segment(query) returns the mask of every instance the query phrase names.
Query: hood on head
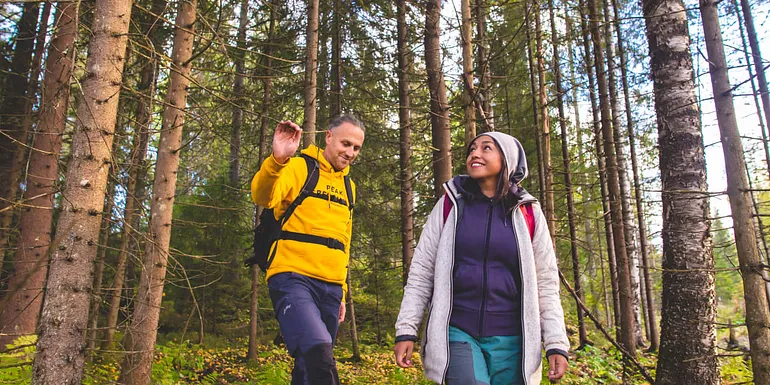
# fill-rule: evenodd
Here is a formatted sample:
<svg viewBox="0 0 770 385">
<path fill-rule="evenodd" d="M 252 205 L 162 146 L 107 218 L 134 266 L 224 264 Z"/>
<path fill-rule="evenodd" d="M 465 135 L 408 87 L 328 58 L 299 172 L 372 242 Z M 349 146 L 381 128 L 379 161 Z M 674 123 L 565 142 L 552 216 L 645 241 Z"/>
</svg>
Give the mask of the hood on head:
<svg viewBox="0 0 770 385">
<path fill-rule="evenodd" d="M 528 169 L 525 152 L 520 142 L 510 135 L 499 132 L 487 132 L 477 136 L 474 140 L 479 137 L 485 135 L 490 137 L 495 140 L 502 153 L 507 165 L 509 174 L 509 181 L 515 186 L 519 184 L 522 180 L 528 176 Z"/>
</svg>

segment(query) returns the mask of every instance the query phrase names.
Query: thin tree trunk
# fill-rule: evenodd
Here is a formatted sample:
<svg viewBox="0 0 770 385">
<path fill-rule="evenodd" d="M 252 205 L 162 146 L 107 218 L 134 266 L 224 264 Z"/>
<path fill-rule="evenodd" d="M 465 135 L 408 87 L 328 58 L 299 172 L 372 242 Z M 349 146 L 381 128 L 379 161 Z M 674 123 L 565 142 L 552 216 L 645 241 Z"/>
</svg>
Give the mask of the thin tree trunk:
<svg viewBox="0 0 770 385">
<path fill-rule="evenodd" d="M 608 265 L 610 273 L 610 280 L 612 289 L 613 321 L 616 332 L 616 339 L 620 341 L 620 302 L 614 244 L 612 229 L 612 221 L 609 213 L 610 209 L 609 205 L 606 167 L 600 124 L 600 115 L 596 92 L 596 82 L 594 74 L 594 64 L 595 58 L 591 51 L 589 31 L 587 20 L 588 16 L 583 11 L 586 7 L 584 1 L 581 1 L 581 29 L 583 33 L 583 43 L 585 62 L 585 68 L 589 81 L 589 93 L 591 104 L 593 131 L 597 157 L 597 163 L 602 201 L 602 216 L 604 223 Z"/>
<path fill-rule="evenodd" d="M 359 345 L 359 341 L 358 337 L 355 310 L 352 292 L 351 277 L 351 269 L 349 264 L 348 266 L 347 283 L 348 288 L 346 301 L 348 308 L 347 312 L 350 319 L 350 329 L 352 344 L 353 356 L 351 357 L 352 361 L 357 362 L 361 362 L 361 355 Z"/>
<path fill-rule="evenodd" d="M 766 127 L 770 130 L 770 95 L 766 78 L 765 69 L 757 36 L 750 5 L 748 0 L 741 0 L 741 7 L 744 17 L 744 21 L 751 49 L 752 56 L 759 87 L 760 94 L 765 115 Z"/>
<path fill-rule="evenodd" d="M 268 127 L 270 121 L 268 116 L 270 111 L 272 96 L 272 67 L 273 41 L 275 34 L 275 26 L 278 19 L 278 11 L 282 5 L 281 1 L 276 1 L 269 5 L 270 9 L 270 18 L 267 38 L 265 42 L 264 53 L 264 76 L 263 85 L 264 89 L 261 119 L 259 133 L 259 139 L 258 164 L 262 164 L 266 154 L 267 142 L 266 135 Z M 260 271 L 259 266 L 255 265 L 250 268 L 251 283 L 250 306 L 249 339 L 248 345 L 247 360 L 253 361 L 258 358 L 257 346 L 258 348 L 259 320 L 259 297 Z M 262 211 L 262 207 L 257 207 L 255 215 L 255 222 L 257 222 Z"/>
<path fill-rule="evenodd" d="M 595 67 L 599 93 L 603 146 L 606 158 L 608 194 L 612 224 L 612 235 L 616 260 L 618 288 L 620 303 L 620 325 L 622 346 L 634 357 L 636 353 L 635 327 L 633 307 L 633 294 L 631 290 L 631 284 L 622 213 L 621 192 L 619 181 L 619 170 L 615 151 L 613 131 L 611 123 L 608 88 L 604 64 L 604 56 L 600 40 L 599 16 L 597 0 L 588 0 L 590 12 L 590 25 L 593 43 L 593 51 L 595 55 Z"/>
<path fill-rule="evenodd" d="M 5 251 L 10 243 L 10 233 L 13 217 L 16 210 L 6 208 L 14 204 L 17 199 L 20 170 L 14 168 L 16 152 L 24 150 L 22 146 L 26 144 L 26 134 L 21 128 L 22 117 L 19 112 L 24 111 L 28 78 L 35 41 L 34 37 L 38 23 L 39 9 L 39 3 L 33 2 L 27 2 L 23 4 L 22 14 L 16 26 L 17 33 L 14 48 L 14 53 L 10 68 L 10 73 L 6 74 L 4 90 L 5 95 L 0 106 L 0 180 L 4 181 L 0 186 L 0 267 L 4 257 Z"/>
<path fill-rule="evenodd" d="M 465 145 L 468 146 L 476 135 L 476 116 L 474 102 L 475 95 L 474 84 L 473 50 L 472 41 L 472 32 L 473 26 L 471 12 L 470 0 L 461 0 L 461 34 L 460 34 L 462 49 L 462 74 L 463 94 L 462 99 L 464 113 Z"/>
<path fill-rule="evenodd" d="M 615 58 L 615 48 L 612 30 L 613 24 L 610 15 L 609 0 L 603 0 L 603 8 L 605 45 L 607 58 L 607 72 L 611 122 L 614 139 L 614 146 L 617 162 L 617 171 L 620 190 L 620 199 L 625 243 L 628 262 L 628 268 L 634 319 L 634 333 L 636 337 L 636 345 L 644 346 L 644 340 L 642 330 L 642 317 L 639 284 L 639 260 L 636 245 L 636 228 L 632 211 L 630 185 L 628 178 L 628 170 L 625 152 L 624 137 L 621 130 L 620 117 L 620 111 L 617 88 Z"/>
<path fill-rule="evenodd" d="M 754 73 L 749 55 L 746 39 L 743 28 L 739 28 L 747 67 L 751 81 L 753 96 L 762 137 L 762 142 L 765 154 L 768 176 L 770 176 L 770 140 L 768 139 L 767 126 L 763 120 L 762 109 L 760 106 L 759 95 L 760 91 L 757 90 L 757 86 L 754 80 Z M 767 241 L 765 228 L 761 217 L 757 216 L 757 224 L 759 229 L 762 248 L 764 252 L 764 262 L 767 262 L 770 257 L 770 248 Z M 741 25 L 747 26 L 747 31 L 750 24 L 753 32 L 753 20 L 749 19 L 751 23 L 744 23 L 743 19 L 739 10 L 739 6 L 736 0 L 732 0 L 736 10 L 736 15 Z M 766 268 L 763 272 L 763 276 L 768 297 L 770 300 L 770 273 Z M 754 206 L 754 212 L 759 216 L 760 210 L 754 198 L 754 194 L 752 192 L 752 202 Z M 767 113 L 770 113 L 770 108 L 765 107 L 765 118 L 767 118 Z M 756 55 L 757 59 L 761 62 L 761 55 Z M 767 91 L 762 96 L 767 97 Z M 759 53 L 758 46 L 756 52 Z M 749 17 L 751 15 L 749 8 Z M 761 76 L 764 78 L 764 72 Z M 765 80 L 765 89 L 767 88 Z M 770 105 L 770 100 L 767 104 Z"/>
<path fill-rule="evenodd" d="M 767 326 L 770 321 L 770 310 L 762 272 L 763 266 L 754 238 L 756 233 L 752 219 L 744 155 L 735 115 L 731 87 L 729 81 L 716 4 L 711 0 L 701 0 L 700 6 L 714 98 L 724 155 L 728 186 L 727 190 L 731 206 L 736 244 L 744 286 L 746 317 L 751 353 L 754 381 L 759 384 L 770 384 L 770 330 Z"/>
<path fill-rule="evenodd" d="M 76 35 L 77 15 L 77 3 L 68 2 L 58 4 L 54 23 L 55 33 L 51 40 L 46 60 L 38 122 L 33 138 L 29 161 L 29 170 L 24 197 L 28 205 L 22 212 L 19 220 L 20 234 L 14 259 L 15 273 L 9 282 L 10 294 L 6 294 L 5 304 L 0 311 L 0 333 L 34 334 L 38 319 L 51 244 L 55 185 L 58 180 L 58 158 L 61 147 L 61 135 L 65 127 L 70 90 L 69 85 L 74 53 L 72 49 Z M 0 336 L 0 347 L 12 342 L 14 337 Z M 0 247 L 0 256 L 5 252 Z"/>
<path fill-rule="evenodd" d="M 426 0 L 425 47 L 425 62 L 428 79 L 428 85 L 430 96 L 430 118 L 432 130 L 434 185 L 436 199 L 443 194 L 442 184 L 450 179 L 452 174 L 451 159 L 451 137 L 449 117 L 449 108 L 444 77 L 442 70 L 440 40 L 441 0 Z"/>
<path fill-rule="evenodd" d="M 96 255 L 103 206 L 118 106 L 119 93 L 131 12 L 131 1 L 115 0 L 96 0 L 86 67 L 86 75 L 82 82 L 82 97 L 78 107 L 75 131 L 73 136 L 63 195 L 65 197 L 57 228 L 60 240 L 51 259 L 43 308 L 39 325 L 39 337 L 33 367 L 32 384 L 48 384 L 81 383 L 85 354 L 83 339 L 87 324 L 92 286 L 93 262 Z"/>
<path fill-rule="evenodd" d="M 687 19 L 683 2 L 679 0 L 644 0 L 642 4 L 647 28 L 658 126 L 658 137 L 663 195 L 663 285 L 660 352 L 658 361 L 656 385 L 692 383 L 695 378 L 701 384 L 720 384 L 716 355 L 716 315 L 713 246 L 711 241 L 704 151 L 690 50 Z"/>
<path fill-rule="evenodd" d="M 530 6 L 525 14 L 525 22 L 526 26 L 525 31 L 527 44 L 526 42 L 529 75 L 530 77 L 530 92 L 533 116 L 535 138 L 537 155 L 539 198 L 541 202 L 545 203 L 545 179 L 544 162 L 542 156 L 542 148 L 537 97 L 536 82 L 536 72 L 531 44 L 532 39 L 530 35 L 530 31 L 531 23 L 529 19 L 532 9 L 534 9 L 534 4 Z"/>
<path fill-rule="evenodd" d="M 617 0 L 613 0 L 615 23 L 620 60 L 621 78 L 625 103 L 627 126 L 627 133 L 629 140 L 630 155 L 632 164 L 633 177 L 639 234 L 640 256 L 642 264 L 644 277 L 644 285 L 646 301 L 646 321 L 649 330 L 650 350 L 654 352 L 659 348 L 659 339 L 655 309 L 655 296 L 652 290 L 653 285 L 650 272 L 649 249 L 647 238 L 647 228 L 644 216 L 645 212 L 636 153 L 634 121 L 632 114 L 628 81 L 627 59 L 620 27 L 619 6 Z"/>
<path fill-rule="evenodd" d="M 306 46 L 306 55 L 304 89 L 304 121 L 302 127 L 303 133 L 303 147 L 306 148 L 312 144 L 316 143 L 316 98 L 317 92 L 316 88 L 317 84 L 318 46 L 319 12 L 319 0 L 308 0 Z"/>
<path fill-rule="evenodd" d="M 484 125 L 483 130 L 486 132 L 495 131 L 494 112 L 492 104 L 491 73 L 489 59 L 489 39 L 487 35 L 487 30 L 488 6 L 487 0 L 476 0 L 476 30 L 478 66 L 477 64 L 480 88 L 481 104 L 484 114 Z"/>
<path fill-rule="evenodd" d="M 97 331 L 100 309 L 103 293 L 102 286 L 106 252 L 108 247 L 111 223 L 113 219 L 111 214 L 114 207 L 114 199 L 117 182 L 114 178 L 116 172 L 112 167 L 109 174 L 114 176 L 108 179 L 108 184 L 102 221 L 101 234 L 99 244 L 100 248 L 96 263 L 96 268 L 93 287 L 93 291 L 90 317 L 87 341 L 90 360 L 95 352 L 96 340 L 98 335 Z M 113 160 L 115 150 L 119 146 L 113 146 Z"/>
<path fill-rule="evenodd" d="M 127 335 L 127 346 L 129 351 L 124 358 L 118 382 L 126 384 L 149 384 L 151 380 L 151 368 L 166 272 L 171 231 L 171 222 L 181 145 L 188 88 L 190 81 L 191 63 L 194 33 L 194 25 L 196 21 L 196 0 L 183 0 L 179 4 L 175 29 L 169 90 L 166 98 L 154 180 L 149 233 L 151 241 L 146 244 L 146 252 L 133 314 Z"/>
<path fill-rule="evenodd" d="M 534 16 L 535 24 L 536 53 L 538 73 L 539 97 L 541 145 L 541 149 L 545 184 L 543 187 L 545 199 L 544 209 L 552 242 L 556 244 L 556 232 L 555 207 L 553 185 L 553 169 L 551 155 L 550 121 L 548 110 L 548 98 L 546 90 L 546 75 L 541 23 L 540 18 L 540 13 L 541 5 L 540 0 L 533 0 L 537 11 Z"/>
<path fill-rule="evenodd" d="M 401 215 L 401 230 L 402 264 L 403 268 L 402 283 L 405 287 L 407 281 L 414 251 L 414 227 L 413 222 L 414 200 L 412 183 L 413 175 L 411 161 L 411 133 L 412 129 L 410 103 L 409 70 L 411 66 L 410 50 L 408 46 L 406 17 L 407 9 L 407 0 L 398 0 L 397 6 L 397 28 L 398 72 L 399 78 L 398 82 L 399 96 L 399 147 Z"/>
<path fill-rule="evenodd" d="M 342 58 L 343 40 L 341 15 L 343 11 L 342 7 L 341 0 L 333 0 L 333 8 L 332 6 L 333 18 L 332 47 L 331 93 L 330 114 L 330 120 L 342 113 Z"/>
<path fill-rule="evenodd" d="M 563 99 L 564 92 L 561 83 L 561 74 L 559 50 L 560 42 L 556 27 L 556 23 L 553 0 L 549 0 L 549 9 L 554 63 L 553 64 L 553 71 L 555 76 L 556 98 L 559 116 L 559 123 L 561 134 L 561 146 L 563 161 L 565 186 L 567 199 L 569 232 L 570 238 L 570 251 L 571 251 L 574 286 L 577 299 L 582 303 L 583 299 L 579 257 L 577 243 L 577 237 L 574 201 L 572 186 L 572 177 L 570 163 L 570 156 L 568 148 L 567 125 Z M 579 349 L 583 348 L 588 342 L 586 327 L 584 320 L 583 308 L 577 303 L 577 312 L 579 335 Z"/>
<path fill-rule="evenodd" d="M 235 56 L 235 79 L 233 85 L 233 90 L 235 101 L 232 113 L 232 129 L 230 141 L 229 166 L 229 182 L 232 187 L 239 187 L 240 183 L 240 170 L 241 132 L 243 124 L 243 104 L 246 101 L 244 97 L 245 65 L 246 36 L 249 19 L 249 4 L 248 0 L 241 0 L 240 7 L 239 26 L 237 34 L 237 52 Z"/>
<path fill-rule="evenodd" d="M 150 126 L 152 122 L 152 104 L 157 76 L 158 62 L 158 54 L 154 50 L 146 53 L 149 59 L 145 61 L 140 74 L 140 82 L 137 87 L 139 97 L 137 103 L 137 118 L 127 172 L 126 199 L 123 211 L 122 236 L 118 254 L 113 282 L 109 290 L 110 294 L 110 305 L 106 319 L 105 335 L 102 341 L 102 349 L 107 350 L 111 349 L 113 344 L 119 317 L 120 304 L 123 297 L 129 254 L 132 247 L 132 241 L 136 236 L 134 232 L 138 231 L 144 186 L 144 165 L 148 149 Z M 155 17 L 150 17 L 142 22 L 142 26 L 153 48 L 160 48 L 157 26 L 159 19 Z M 165 0 L 153 0 L 151 12 L 156 15 L 160 15 L 167 4 Z"/>
</svg>

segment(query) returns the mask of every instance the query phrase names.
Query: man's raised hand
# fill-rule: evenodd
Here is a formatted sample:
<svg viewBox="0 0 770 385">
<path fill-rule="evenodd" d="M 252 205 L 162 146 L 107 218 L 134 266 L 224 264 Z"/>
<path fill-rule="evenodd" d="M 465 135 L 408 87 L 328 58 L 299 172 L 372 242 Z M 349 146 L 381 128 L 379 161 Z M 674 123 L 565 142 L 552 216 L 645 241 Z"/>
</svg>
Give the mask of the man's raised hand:
<svg viewBox="0 0 770 385">
<path fill-rule="evenodd" d="M 302 134 L 301 128 L 295 123 L 288 120 L 278 122 L 273 139 L 272 146 L 273 156 L 277 162 L 282 164 L 286 163 L 289 159 L 298 149 Z"/>
</svg>

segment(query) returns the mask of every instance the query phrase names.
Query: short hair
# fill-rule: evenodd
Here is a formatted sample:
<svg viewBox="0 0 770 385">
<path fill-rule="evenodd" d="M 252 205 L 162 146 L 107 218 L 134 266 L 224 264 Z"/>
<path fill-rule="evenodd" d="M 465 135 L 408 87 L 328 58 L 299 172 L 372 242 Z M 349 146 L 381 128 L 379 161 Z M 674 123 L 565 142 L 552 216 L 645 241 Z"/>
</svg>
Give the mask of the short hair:
<svg viewBox="0 0 770 385">
<path fill-rule="evenodd" d="M 328 130 L 332 130 L 335 128 L 340 126 L 345 123 L 349 123 L 355 126 L 360 128 L 361 130 L 365 132 L 365 128 L 363 122 L 356 117 L 352 115 L 348 114 L 341 114 L 337 116 L 330 122 Z"/>
</svg>

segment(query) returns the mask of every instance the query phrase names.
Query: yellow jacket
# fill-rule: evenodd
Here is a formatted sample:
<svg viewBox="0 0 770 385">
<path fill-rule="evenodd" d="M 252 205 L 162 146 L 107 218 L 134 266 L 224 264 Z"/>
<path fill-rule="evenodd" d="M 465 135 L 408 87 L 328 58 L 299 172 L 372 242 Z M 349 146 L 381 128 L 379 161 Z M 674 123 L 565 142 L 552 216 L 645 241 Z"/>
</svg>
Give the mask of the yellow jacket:
<svg viewBox="0 0 770 385">
<path fill-rule="evenodd" d="M 321 149 L 313 145 L 301 152 L 319 161 L 319 179 L 314 192 L 326 196 L 326 200 L 313 197 L 306 198 L 295 210 L 284 226 L 284 230 L 301 233 L 334 238 L 345 244 L 345 251 L 330 248 L 324 245 L 280 239 L 272 246 L 278 250 L 266 274 L 266 280 L 276 274 L 284 272 L 294 272 L 323 281 L 343 285 L 343 302 L 347 291 L 346 279 L 352 229 L 352 213 L 348 206 L 338 202 L 347 202 L 347 194 L 343 177 L 349 173 L 349 166 L 340 171 L 335 171 L 328 161 L 323 157 Z M 280 217 L 301 191 L 308 174 L 306 162 L 299 157 L 293 157 L 284 164 L 279 164 L 272 155 L 263 162 L 261 169 L 255 174 L 251 184 L 251 195 L 254 202 L 262 207 L 273 208 L 276 219 Z M 352 194 L 355 198 L 355 186 L 351 180 Z"/>
</svg>

